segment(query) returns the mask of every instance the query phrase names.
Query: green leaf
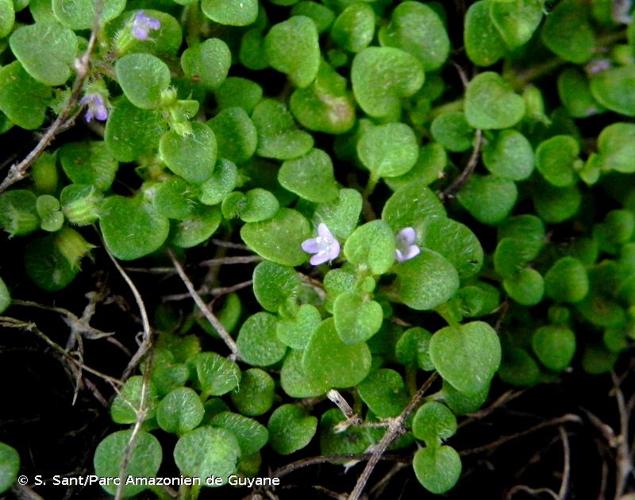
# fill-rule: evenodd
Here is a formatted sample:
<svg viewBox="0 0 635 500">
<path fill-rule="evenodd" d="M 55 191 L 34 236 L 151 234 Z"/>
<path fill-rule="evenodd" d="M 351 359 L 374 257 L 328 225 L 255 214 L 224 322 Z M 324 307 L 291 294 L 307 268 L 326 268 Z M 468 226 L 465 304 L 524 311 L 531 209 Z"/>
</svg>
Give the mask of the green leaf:
<svg viewBox="0 0 635 500">
<path fill-rule="evenodd" d="M 51 195 L 44 194 L 38 197 L 36 203 L 36 208 L 41 221 L 40 225 L 43 230 L 50 232 L 58 231 L 62 226 L 64 222 L 64 216 L 60 209 L 61 207 L 58 199 Z"/>
<path fill-rule="evenodd" d="M 501 346 L 496 332 L 488 323 L 477 321 L 462 325 L 445 327 L 434 334 L 430 344 L 430 355 L 433 363 L 443 378 L 459 391 L 467 393 L 476 393 L 485 389 L 489 384 L 501 362 Z"/>
<path fill-rule="evenodd" d="M 258 0 L 246 0 L 237 3 L 235 0 L 203 0 L 201 6 L 202 11 L 208 18 L 217 23 L 222 25 L 237 26 L 246 26 L 255 22 L 258 15 Z"/>
<path fill-rule="evenodd" d="M 455 434 L 457 430 L 457 421 L 453 412 L 446 406 L 441 403 L 434 401 L 430 401 L 423 404 L 417 411 L 412 422 L 412 430 L 414 435 L 417 439 L 422 440 L 429 446 L 435 446 L 439 440 L 446 440 Z"/>
<path fill-rule="evenodd" d="M 333 202 L 319 204 L 314 213 L 314 218 L 316 225 L 323 222 L 337 238 L 346 239 L 353 231 L 357 225 L 362 208 L 362 197 L 357 190 L 344 188 L 339 190 L 337 200 Z"/>
<path fill-rule="evenodd" d="M 174 448 L 174 460 L 182 475 L 194 478 L 207 478 L 211 476 L 222 478 L 223 482 L 227 481 L 228 477 L 236 471 L 241 452 L 238 441 L 232 432 L 225 429 L 206 426 L 202 426 L 187 433 L 180 437 Z"/>
<path fill-rule="evenodd" d="M 296 158 L 305 154 L 313 147 L 313 139 L 311 135 L 298 129 L 291 114 L 283 103 L 270 99 L 265 99 L 256 106 L 252 115 L 252 119 L 258 133 L 258 145 L 257 154 L 263 157 L 284 160 Z"/>
<path fill-rule="evenodd" d="M 16 450 L 12 447 L 4 443 L 0 442 L 0 495 L 10 489 L 16 481 L 20 466 L 20 458 Z"/>
<path fill-rule="evenodd" d="M 446 28 L 437 11 L 430 5 L 412 1 L 407 1 L 397 5 L 391 15 L 390 22 L 379 30 L 379 40 L 382 45 L 400 48 L 408 52 L 419 59 L 425 72 L 439 69 L 447 59 L 450 51 L 450 44 Z"/>
<path fill-rule="evenodd" d="M 383 319 L 383 311 L 381 305 L 375 301 L 367 299 L 356 292 L 341 293 L 335 300 L 333 307 L 333 316 L 336 330 L 341 340 L 348 345 L 356 344 L 367 340 L 380 330 Z"/>
<path fill-rule="evenodd" d="M 409 126 L 403 123 L 390 123 L 366 129 L 362 134 L 357 144 L 357 153 L 361 162 L 371 173 L 371 178 L 388 177 L 393 177 L 405 174 L 413 167 L 417 160 L 419 150 L 414 132 Z"/>
<path fill-rule="evenodd" d="M 24 259 L 26 271 L 30 279 L 41 288 L 51 292 L 63 289 L 73 280 L 80 270 L 80 260 L 94 247 L 84 240 L 82 236 L 71 228 L 63 227 L 61 230 L 46 237 L 35 239 L 29 242 L 25 250 Z"/>
<path fill-rule="evenodd" d="M 451 263 L 439 254 L 431 250 L 422 248 L 419 255 L 396 266 L 394 270 L 397 275 L 397 280 L 395 284 L 395 289 L 400 300 L 409 307 L 416 310 L 431 310 L 448 301 L 459 288 L 459 276 L 457 271 Z"/>
<path fill-rule="evenodd" d="M 334 134 L 340 134 L 346 132 L 352 128 L 355 122 L 355 106 L 349 91 L 347 91 L 347 80 L 336 72 L 328 63 L 322 62 L 315 80 L 310 86 L 302 89 L 296 89 L 291 96 L 289 103 L 290 109 L 298 121 L 306 128 L 310 130 Z"/>
<path fill-rule="evenodd" d="M 233 404 L 240 413 L 247 416 L 259 416 L 269 411 L 273 404 L 275 392 L 275 384 L 273 379 L 268 373 L 261 369 L 257 368 L 251 368 L 243 372 L 239 386 L 231 392 L 230 396 Z"/>
<path fill-rule="evenodd" d="M 457 270 L 461 280 L 466 280 L 479 272 L 483 264 L 484 252 L 476 235 L 466 226 L 452 219 L 444 217 L 431 217 L 426 222 L 421 241 L 422 245 L 446 258 Z"/>
<path fill-rule="evenodd" d="M 320 421 L 320 448 L 321 454 L 325 456 L 336 455 L 354 455 L 364 453 L 368 448 L 374 444 L 373 437 L 367 428 L 356 426 L 349 426 L 346 430 L 342 430 L 340 425 L 346 418 L 339 409 L 333 408 L 323 414 Z"/>
<path fill-rule="evenodd" d="M 566 187 L 575 183 L 577 177 L 575 171 L 577 166 L 580 162 L 578 156 L 580 152 L 579 146 L 575 138 L 569 135 L 557 135 L 541 143 L 536 150 L 536 167 L 543 177 L 551 184 L 558 187 Z"/>
<path fill-rule="evenodd" d="M 363 342 L 352 345 L 345 344 L 338 336 L 333 318 L 323 321 L 313 334 L 305 350 L 302 362 L 306 375 L 311 383 L 326 389 L 351 387 L 356 385 L 368 375 L 371 365 L 371 354 L 367 345 Z"/>
<path fill-rule="evenodd" d="M 292 83 L 297 87 L 304 88 L 311 84 L 317 75 L 320 63 L 320 50 L 316 26 L 310 18 L 303 16 L 293 16 L 285 21 L 275 24 L 266 35 L 264 42 L 265 53 L 270 66 L 283 73 L 287 74 Z"/>
<path fill-rule="evenodd" d="M 441 392 L 444 403 L 457 415 L 463 415 L 476 412 L 483 404 L 487 399 L 489 391 L 489 386 L 485 386 L 482 390 L 476 393 L 466 393 L 460 392 L 447 382 L 444 380 Z"/>
<path fill-rule="evenodd" d="M 380 418 L 386 418 L 395 417 L 399 415 L 408 403 L 409 399 L 404 382 L 401 375 L 394 370 L 388 369 L 380 369 L 370 374 L 358 387 L 359 396 L 375 415 Z"/>
<path fill-rule="evenodd" d="M 563 59 L 578 64 L 586 63 L 593 55 L 595 47 L 595 39 L 593 31 L 588 19 L 588 12 L 578 0 L 562 0 L 547 17 L 541 33 L 541 38 L 543 42 L 550 50 Z"/>
<path fill-rule="evenodd" d="M 279 340 L 276 333 L 277 325 L 277 318 L 269 313 L 259 312 L 247 318 L 240 329 L 237 341 L 238 348 L 242 358 L 248 363 L 252 365 L 261 367 L 273 365 L 282 359 L 285 355 L 288 347 Z"/>
<path fill-rule="evenodd" d="M 391 227 L 396 232 L 406 227 L 413 227 L 417 229 L 417 233 L 421 234 L 419 229 L 429 217 L 446 215 L 444 207 L 436 194 L 430 189 L 422 185 L 418 182 L 413 182 L 400 188 L 389 198 L 384 206 L 382 213 L 382 219 L 386 221 Z"/>
<path fill-rule="evenodd" d="M 562 188 L 554 187 L 548 184 L 542 184 L 535 189 L 532 194 L 535 210 L 542 220 L 548 223 L 559 223 L 571 218 L 578 212 L 582 200 L 582 196 L 576 185 Z"/>
<path fill-rule="evenodd" d="M 460 456 L 454 449 L 448 446 L 443 446 L 439 447 L 431 447 L 421 448 L 416 452 L 412 463 L 417 478 L 424 488 L 435 494 L 441 494 L 447 492 L 457 483 L 461 473 L 462 467 Z"/>
<path fill-rule="evenodd" d="M 197 45 L 192 46 L 186 49 L 181 56 L 181 66 L 185 75 L 195 82 L 199 82 L 209 90 L 215 90 L 221 85 L 227 76 L 231 63 L 231 53 L 227 45 L 223 40 L 216 38 L 210 38 Z"/>
<path fill-rule="evenodd" d="M 560 100 L 567 110 L 570 116 L 577 118 L 585 118 L 595 114 L 603 110 L 603 107 L 596 101 L 591 92 L 589 80 L 586 75 L 576 68 L 569 67 L 560 73 L 557 83 L 558 85 L 558 92 Z"/>
<path fill-rule="evenodd" d="M 177 222 L 173 225 L 170 237 L 170 243 L 181 248 L 190 248 L 200 244 L 208 240 L 217 230 L 221 222 L 221 212 L 218 207 L 199 206 L 194 207 L 191 215 L 184 219 Z"/>
<path fill-rule="evenodd" d="M 320 380 L 313 381 L 308 377 L 302 365 L 303 351 L 295 350 L 290 350 L 285 359 L 280 374 L 280 384 L 285 393 L 291 397 L 296 398 L 302 398 L 319 396 L 327 392 L 328 388 L 324 387 Z"/>
<path fill-rule="evenodd" d="M 100 216 L 100 226 L 106 246 L 111 253 L 116 257 L 123 260 L 133 260 L 152 253 L 160 248 L 166 240 L 169 232 L 169 224 L 168 219 L 159 215 L 151 204 L 147 202 L 140 196 L 133 198 L 127 198 L 116 195 L 106 199 L 102 205 Z"/>
<path fill-rule="evenodd" d="M 17 189 L 0 193 L 0 225 L 8 232 L 10 236 L 21 236 L 29 234 L 40 228 L 40 219 L 36 208 L 37 196 L 31 191 L 23 189 Z"/>
<path fill-rule="evenodd" d="M 220 396 L 231 391 L 239 385 L 241 378 L 241 373 L 239 368 L 236 363 L 217 354 L 212 352 L 203 352 L 195 355 L 191 360 L 191 365 L 195 371 L 199 386 L 205 396 Z"/>
<path fill-rule="evenodd" d="M 213 173 L 217 155 L 217 144 L 214 132 L 204 123 L 192 122 L 192 135 L 181 136 L 172 130 L 165 133 L 160 139 L 159 151 L 162 159 L 173 172 L 191 183 L 198 184 L 205 182 Z"/>
<path fill-rule="evenodd" d="M 574 303 L 581 301 L 589 293 L 589 279 L 584 265 L 577 259 L 573 257 L 563 257 L 554 263 L 545 275 L 545 294 L 556 301 Z"/>
<path fill-rule="evenodd" d="M 534 269 L 527 267 L 512 275 L 505 278 L 503 282 L 503 286 L 508 295 L 517 302 L 522 305 L 531 306 L 538 304 L 542 300 L 544 293 L 544 280 L 541 274 Z"/>
<path fill-rule="evenodd" d="M 120 424 L 131 424 L 135 423 L 138 417 L 138 413 L 141 408 L 142 394 L 143 390 L 147 391 L 145 396 L 146 420 L 154 418 L 158 401 L 157 389 L 150 383 L 144 390 L 143 386 L 144 382 L 142 376 L 133 376 L 127 380 L 113 401 L 110 410 L 111 417 L 114 422 Z"/>
<path fill-rule="evenodd" d="M 321 149 L 312 149 L 309 153 L 299 158 L 285 161 L 278 172 L 278 182 L 286 189 L 307 200 L 317 203 L 325 203 L 333 201 L 338 198 L 338 190 L 333 171 L 333 164 L 329 155 Z"/>
<path fill-rule="evenodd" d="M 635 92 L 633 89 L 633 83 L 635 80 L 635 65 L 630 65 L 609 69 L 599 73 L 592 78 L 590 82 L 590 89 L 593 96 L 600 104 L 610 110 L 623 115 L 631 117 L 635 117 Z"/>
<path fill-rule="evenodd" d="M 220 110 L 232 107 L 241 107 L 250 115 L 262 98 L 263 92 L 262 87 L 257 83 L 245 78 L 230 76 L 224 80 L 220 87 L 214 93 L 215 98 Z"/>
<path fill-rule="evenodd" d="M 574 332 L 568 328 L 563 326 L 548 325 L 538 328 L 534 333 L 532 337 L 532 348 L 541 363 L 551 370 L 556 371 L 562 371 L 569 367 L 575 353 L 576 347 L 576 338 Z"/>
<path fill-rule="evenodd" d="M 271 447 L 278 453 L 282 455 L 288 455 L 305 447 L 309 444 L 316 432 L 317 428 L 317 418 L 313 416 L 308 415 L 300 406 L 291 404 L 284 404 L 276 409 L 270 417 L 267 425 L 269 430 L 270 440 Z"/>
<path fill-rule="evenodd" d="M 236 438 L 238 442 L 242 456 L 247 456 L 256 453 L 267 444 L 268 438 L 268 429 L 255 420 L 233 412 L 225 411 L 214 415 L 210 422 L 212 426 L 221 428 L 231 432 Z"/>
<path fill-rule="evenodd" d="M 115 103 L 106 124 L 105 135 L 105 142 L 115 158 L 122 162 L 131 162 L 143 157 L 156 154 L 160 139 L 167 129 L 167 125 L 160 112 L 140 109 L 123 97 Z"/>
<path fill-rule="evenodd" d="M 498 376 L 505 383 L 516 386 L 531 386 L 540 382 L 542 375 L 540 367 L 533 357 L 524 349 L 516 348 L 506 348 L 503 360 L 498 372 Z"/>
<path fill-rule="evenodd" d="M 252 250 L 264 258 L 279 264 L 289 266 L 297 266 L 303 264 L 307 259 L 307 254 L 301 250 L 301 243 L 312 235 L 308 221 L 298 212 L 292 209 L 281 208 L 274 217 L 266 221 L 246 224 L 242 227 L 240 233 L 243 240 Z"/>
<path fill-rule="evenodd" d="M 0 315 L 10 306 L 11 302 L 11 296 L 9 291 L 4 281 L 0 277 Z"/>
<path fill-rule="evenodd" d="M 518 194 L 517 188 L 514 182 L 491 175 L 472 175 L 468 181 L 461 189 L 458 194 L 458 201 L 475 219 L 484 224 L 489 224 L 494 225 L 503 221 L 511 212 L 516 202 Z"/>
<path fill-rule="evenodd" d="M 601 160 L 603 170 L 612 170 L 623 173 L 634 173 L 635 171 L 635 138 L 635 124 L 618 122 L 610 125 L 603 129 L 598 138 L 598 149 Z"/>
<path fill-rule="evenodd" d="M 390 269 L 395 260 L 395 237 L 389 225 L 385 222 L 381 220 L 375 220 L 359 226 L 348 238 L 344 246 L 344 254 L 348 261 L 359 266 L 364 269 L 368 269 L 374 274 L 384 274 Z"/>
<path fill-rule="evenodd" d="M 53 22 L 47 22 L 23 26 L 14 31 L 9 40 L 10 47 L 15 56 L 27 72 L 36 80 L 46 85 L 53 86 L 63 85 L 71 75 L 71 67 L 78 51 L 78 43 L 77 38 L 71 30 Z"/>
<path fill-rule="evenodd" d="M 492 72 L 484 72 L 472 79 L 468 85 L 465 96 L 465 113 L 468 123 L 473 127 L 479 129 L 503 129 L 511 127 L 518 123 L 523 117 L 525 113 L 525 103 L 522 97 L 516 94 L 511 87 L 499 74 Z"/>
<path fill-rule="evenodd" d="M 455 111 L 441 114 L 433 120 L 430 131 L 435 140 L 450 152 L 461 152 L 469 150 L 473 147 L 474 137 L 474 129 L 468 124 L 463 112 Z"/>
<path fill-rule="evenodd" d="M 506 51 L 504 42 L 490 15 L 490 6 L 491 2 L 486 0 L 482 0 L 474 3 L 470 6 L 465 17 L 464 32 L 464 43 L 467 55 L 472 62 L 479 66 L 489 66 L 495 63 L 505 55 Z"/>
<path fill-rule="evenodd" d="M 405 174 L 397 177 L 384 179 L 387 185 L 393 190 L 397 190 L 411 183 L 420 183 L 424 185 L 428 185 L 438 180 L 444 176 L 444 170 L 448 163 L 448 156 L 443 146 L 437 143 L 429 143 L 420 148 L 417 161 L 413 167 Z"/>
<path fill-rule="evenodd" d="M 333 41 L 342 48 L 350 52 L 357 53 L 367 47 L 372 41 L 375 30 L 375 14 L 372 8 L 368 4 L 359 2 L 352 4 L 346 7 L 339 15 L 332 26 L 330 34 Z"/>
<path fill-rule="evenodd" d="M 0 3 L 0 38 L 4 38 L 10 34 L 14 26 L 15 20 L 15 11 L 14 4 L 13 0 L 2 0 Z M 0 493 L 2 489 L 0 486 Z"/>
<path fill-rule="evenodd" d="M 73 183 L 92 185 L 99 190 L 104 191 L 108 190 L 113 183 L 119 164 L 103 141 L 91 141 L 87 142 L 68 143 L 61 147 L 58 153 L 59 159 L 65 174 Z"/>
<path fill-rule="evenodd" d="M 511 50 L 517 49 L 528 42 L 539 25 L 543 16 L 543 0 L 519 0 L 514 2 L 506 0 L 495 0 L 489 2 L 489 10 L 491 21 L 499 32 L 507 47 Z"/>
<path fill-rule="evenodd" d="M 424 83 L 424 73 L 420 61 L 406 51 L 391 47 L 369 47 L 356 54 L 352 64 L 351 73 L 352 87 L 356 100 L 364 112 L 370 116 L 378 118 L 397 115 L 401 106 L 401 99 L 409 97 L 416 93 Z"/>
<path fill-rule="evenodd" d="M 203 204 L 210 205 L 215 205 L 219 204 L 231 193 L 238 183 L 238 170 L 235 164 L 228 160 L 222 158 L 218 160 L 211 177 L 200 186 L 200 194 L 199 199 Z"/>
<path fill-rule="evenodd" d="M 534 154 L 533 149 L 529 141 L 521 133 L 514 130 L 504 130 L 495 136 L 494 141 L 488 141 L 483 148 L 483 162 L 489 172 L 501 178 L 516 181 L 527 179 L 533 171 L 534 167 Z"/>
<path fill-rule="evenodd" d="M 93 461 L 95 473 L 98 477 L 106 479 L 119 477 L 123 461 L 126 459 L 126 472 L 128 477 L 152 479 L 156 477 L 162 461 L 162 452 L 160 443 L 153 435 L 141 429 L 136 435 L 135 444 L 128 456 L 126 451 L 132 438 L 133 429 L 114 432 L 100 442 L 95 451 Z M 125 497 L 135 496 L 145 490 L 148 486 L 142 485 L 129 484 L 123 486 L 122 492 Z M 105 481 L 103 487 L 109 494 L 114 495 L 118 487 L 111 481 Z"/>
<path fill-rule="evenodd" d="M 43 124 L 47 108 L 52 96 L 50 88 L 34 79 L 25 71 L 19 61 L 14 61 L 0 69 L 0 110 L 14 123 L 20 127 L 29 130 L 35 130 Z"/>
<path fill-rule="evenodd" d="M 301 1 L 296 3 L 291 10 L 291 14 L 294 16 L 302 15 L 311 18 L 315 24 L 320 34 L 328 30 L 335 18 L 334 12 L 329 8 L 317 2 L 311 1 Z"/>
<path fill-rule="evenodd" d="M 191 216 L 197 207 L 193 198 L 194 193 L 192 188 L 186 181 L 179 177 L 170 177 L 158 184 L 154 191 L 153 204 L 159 214 L 168 218 L 180 220 L 184 220 Z"/>
<path fill-rule="evenodd" d="M 64 25 L 74 30 L 84 30 L 92 28 L 98 14 L 100 24 L 104 24 L 119 16 L 124 11 L 126 4 L 126 0 L 108 0 L 101 5 L 95 0 L 52 0 L 52 10 L 56 18 Z"/>
<path fill-rule="evenodd" d="M 124 42 L 124 47 L 118 47 L 122 53 L 150 53 L 162 58 L 169 58 L 176 61 L 176 55 L 182 44 L 182 32 L 180 23 L 171 15 L 162 11 L 149 8 L 145 8 L 142 10 L 130 10 L 125 13 L 112 22 L 107 24 L 105 28 L 106 32 L 114 39 L 119 39 L 117 33 L 123 30 L 128 33 L 135 18 L 140 12 L 160 22 L 160 27 L 157 31 L 152 31 L 150 36 L 145 40 L 139 40 L 130 36 L 125 36 L 120 39 Z"/>
<path fill-rule="evenodd" d="M 265 309 L 272 312 L 277 312 L 282 305 L 286 303 L 288 299 L 295 296 L 300 286 L 301 282 L 297 273 L 291 268 L 268 261 L 265 261 L 258 264 L 254 270 L 253 277 L 253 291 L 256 298 L 260 305 Z"/>
<path fill-rule="evenodd" d="M 318 309 L 314 306 L 310 304 L 302 304 L 298 309 L 294 317 L 278 320 L 276 333 L 279 340 L 286 345 L 294 349 L 305 349 L 312 334 L 321 322 L 321 315 Z"/>
<path fill-rule="evenodd" d="M 428 331 L 419 327 L 413 327 L 404 332 L 395 345 L 395 356 L 400 363 L 408 367 L 418 367 L 423 370 L 430 371 L 434 369 L 429 357 L 429 344 L 432 334 Z"/>
<path fill-rule="evenodd" d="M 136 106 L 143 109 L 150 109 L 157 108 L 161 103 L 162 94 L 170 84 L 171 79 L 169 67 L 160 59 L 150 54 L 138 53 L 127 55 L 116 61 L 115 70 L 118 82 L 129 101 Z"/>
<path fill-rule="evenodd" d="M 253 156 L 256 150 L 258 141 L 256 129 L 251 119 L 243 109 L 238 107 L 231 107 L 223 110 L 207 122 L 208 125 L 214 133 L 218 144 L 218 157 L 227 159 L 237 164 L 245 162 Z"/>
<path fill-rule="evenodd" d="M 195 428 L 202 422 L 205 411 L 202 403 L 196 392 L 190 388 L 185 387 L 181 387 L 173 390 L 162 399 L 157 408 L 157 423 L 163 430 L 169 433 L 182 434 Z"/>
</svg>

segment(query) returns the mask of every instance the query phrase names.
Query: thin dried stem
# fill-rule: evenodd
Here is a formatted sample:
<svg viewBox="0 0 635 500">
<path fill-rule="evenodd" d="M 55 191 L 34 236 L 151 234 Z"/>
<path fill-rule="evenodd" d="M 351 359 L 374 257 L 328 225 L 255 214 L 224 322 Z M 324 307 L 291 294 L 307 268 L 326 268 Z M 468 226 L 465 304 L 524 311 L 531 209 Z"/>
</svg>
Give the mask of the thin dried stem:
<svg viewBox="0 0 635 500">
<path fill-rule="evenodd" d="M 172 251 L 168 249 L 168 254 L 179 276 L 188 290 L 189 294 L 190 295 L 201 312 L 209 322 L 216 330 L 231 352 L 231 357 L 234 361 L 239 358 L 239 350 L 234 340 L 230 335 L 222 324 L 218 319 L 211 311 L 198 293 L 179 262 Z"/>
<path fill-rule="evenodd" d="M 354 455 L 330 455 L 310 457 L 293 462 L 281 467 L 270 474 L 270 477 L 275 477 L 280 478 L 303 468 L 314 465 L 325 464 L 345 464 L 356 463 L 362 460 L 368 459 L 372 457 L 373 453 L 366 453 Z M 393 455 L 383 455 L 378 459 L 381 460 L 404 463 L 409 463 L 410 458 Z"/>
<path fill-rule="evenodd" d="M 127 444 L 124 450 L 123 457 L 119 471 L 119 481 L 115 495 L 115 500 L 119 500 L 123 498 L 126 473 L 133 453 L 137 443 L 137 439 L 148 412 L 148 398 L 153 359 L 153 335 L 144 301 L 135 284 L 110 252 L 107 252 L 114 265 L 130 289 L 134 297 L 140 312 L 143 328 L 143 339 L 139 348 L 128 365 L 124 373 L 124 379 L 128 377 L 147 353 L 148 357 L 148 365 L 144 372 L 140 391 L 139 404 L 139 408 L 135 408 L 136 414 L 136 419 Z"/>
<path fill-rule="evenodd" d="M 478 128 L 475 133 L 474 147 L 471 155 L 464 169 L 458 177 L 442 192 L 440 196 L 443 201 L 447 201 L 455 197 L 455 195 L 469 179 L 476 167 L 478 163 L 483 140 L 482 131 Z"/>
<path fill-rule="evenodd" d="M 493 450 L 508 442 L 525 436 L 544 428 L 560 425 L 567 423 L 579 423 L 583 420 L 577 415 L 573 414 L 564 414 L 566 415 L 549 420 L 543 422 L 523 431 L 510 435 L 503 436 L 489 444 L 461 451 L 460 454 L 463 456 L 467 456 Z"/>
<path fill-rule="evenodd" d="M 89 39 L 86 49 L 80 58 L 75 62 L 76 77 L 72 87 L 70 96 L 66 104 L 54 121 L 44 133 L 35 147 L 27 155 L 22 161 L 11 166 L 5 178 L 0 185 L 0 193 L 26 177 L 29 169 L 35 161 L 39 158 L 55 139 L 57 135 L 67 129 L 69 122 L 74 122 L 75 118 L 74 110 L 79 100 L 81 94 L 83 90 L 83 86 L 89 74 L 90 58 L 94 49 L 99 28 L 99 16 L 96 16 L 96 20 Z"/>
<path fill-rule="evenodd" d="M 372 450 L 370 459 L 368 461 L 353 490 L 349 495 L 348 500 L 358 500 L 361 496 L 364 489 L 373 471 L 380 459 L 392 442 L 402 434 L 405 430 L 403 425 L 407 418 L 418 408 L 422 401 L 425 394 L 436 379 L 437 375 L 434 372 L 419 389 L 415 394 L 409 403 L 399 416 L 390 421 L 390 424 L 386 432 L 378 444 Z"/>
<path fill-rule="evenodd" d="M 563 468 L 562 479 L 559 491 L 557 496 L 558 500 L 565 500 L 569 489 L 570 475 L 570 449 L 568 436 L 563 426 L 559 426 L 559 432 L 561 437 L 563 448 Z"/>
<path fill-rule="evenodd" d="M 255 255 L 250 255 L 246 256 L 233 256 L 218 258 L 214 258 L 199 262 L 200 266 L 208 267 L 225 265 L 229 265 L 246 264 L 259 262 L 263 260 L 261 256 Z"/>
</svg>

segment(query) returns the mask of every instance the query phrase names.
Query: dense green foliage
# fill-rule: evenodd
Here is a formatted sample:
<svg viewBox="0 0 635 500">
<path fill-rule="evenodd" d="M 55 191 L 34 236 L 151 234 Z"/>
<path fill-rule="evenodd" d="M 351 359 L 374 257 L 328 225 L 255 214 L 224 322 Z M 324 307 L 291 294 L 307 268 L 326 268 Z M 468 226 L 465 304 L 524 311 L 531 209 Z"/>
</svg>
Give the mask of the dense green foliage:
<svg viewBox="0 0 635 500">
<path fill-rule="evenodd" d="M 323 455 L 359 454 L 371 450 L 433 372 L 441 379 L 405 420 L 405 434 L 391 448 L 411 457 L 415 476 L 430 493 L 446 493 L 461 478 L 462 460 L 451 444 L 459 416 L 479 409 L 495 376 L 511 386 L 528 386 L 555 379 L 567 369 L 606 373 L 635 339 L 635 49 L 635 26 L 629 12 L 619 12 L 606 1 L 479 0 L 469 5 L 461 37 L 451 37 L 443 3 L 381 0 L 105 0 L 0 1 L 0 132 L 48 127 L 57 114 L 90 122 L 76 142 L 59 141 L 21 168 L 28 178 L 0 188 L 0 226 L 10 237 L 25 238 L 25 275 L 51 294 L 70 285 L 90 255 L 106 251 L 121 261 L 144 259 L 138 266 L 170 263 L 168 252 L 184 261 L 193 246 L 213 257 L 218 237 L 239 244 L 262 260 L 254 267 L 252 287 L 212 303 L 223 328 L 236 342 L 234 355 L 194 308 L 155 307 L 156 343 L 141 372 L 127 380 L 111 404 L 111 417 L 120 428 L 105 438 L 93 453 L 96 474 L 118 477 L 125 457 L 129 475 L 153 477 L 166 460 L 187 477 L 267 474 L 259 453 L 264 448 L 285 456 L 318 442 Z M 0 442 L 0 493 L 10 488 L 20 468 L 16 451 Z M 353 401 L 356 418 L 348 422 L 337 407 L 319 412 L 309 398 L 323 399 L 334 389 Z M 11 284 L 0 280 L 0 313 L 11 307 Z M 203 350 L 200 338 L 213 337 L 214 351 Z M 124 495 L 136 495 L 145 488 L 126 485 Z M 141 431 L 131 430 L 143 416 Z"/>
</svg>

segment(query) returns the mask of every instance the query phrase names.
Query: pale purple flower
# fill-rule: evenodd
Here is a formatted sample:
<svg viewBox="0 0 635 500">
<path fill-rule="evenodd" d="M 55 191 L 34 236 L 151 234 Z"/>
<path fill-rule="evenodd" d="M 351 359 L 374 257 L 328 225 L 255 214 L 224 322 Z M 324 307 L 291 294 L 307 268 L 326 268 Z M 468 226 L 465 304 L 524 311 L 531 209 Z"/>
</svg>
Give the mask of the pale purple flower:
<svg viewBox="0 0 635 500">
<path fill-rule="evenodd" d="M 133 19 L 132 26 L 132 33 L 134 37 L 138 40 L 144 41 L 148 39 L 150 31 L 160 29 L 161 24 L 159 20 L 146 15 L 143 11 L 139 11 Z"/>
<path fill-rule="evenodd" d="M 88 93 L 80 101 L 80 106 L 87 106 L 85 117 L 86 122 L 90 122 L 94 119 L 104 122 L 108 117 L 108 111 L 103 98 L 100 94 L 94 93 Z"/>
<path fill-rule="evenodd" d="M 420 254 L 420 249 L 416 242 L 416 232 L 414 228 L 410 227 L 407 227 L 399 231 L 396 238 L 396 246 L 395 257 L 398 262 L 404 262 L 413 258 Z"/>
<path fill-rule="evenodd" d="M 607 70 L 611 68 L 611 62 L 607 59 L 596 59 L 591 61 L 587 64 L 585 68 L 588 74 L 593 75 L 600 73 Z"/>
<path fill-rule="evenodd" d="M 310 263 L 315 266 L 319 265 L 328 261 L 330 262 L 339 256 L 340 250 L 340 244 L 324 223 L 319 223 L 317 230 L 318 236 L 304 241 L 301 246 L 304 251 L 313 255 L 310 260 Z"/>
</svg>

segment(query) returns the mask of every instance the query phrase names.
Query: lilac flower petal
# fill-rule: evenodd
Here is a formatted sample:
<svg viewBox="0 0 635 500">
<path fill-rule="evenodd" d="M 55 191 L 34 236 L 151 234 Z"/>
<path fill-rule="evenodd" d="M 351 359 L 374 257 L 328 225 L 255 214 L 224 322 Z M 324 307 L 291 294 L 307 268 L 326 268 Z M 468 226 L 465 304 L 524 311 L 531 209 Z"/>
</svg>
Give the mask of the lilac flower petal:
<svg viewBox="0 0 635 500">
<path fill-rule="evenodd" d="M 321 238 L 328 239 L 333 239 L 333 235 L 332 234 L 328 228 L 325 223 L 320 223 L 317 230 L 318 234 Z"/>
<path fill-rule="evenodd" d="M 134 37 L 138 40 L 143 41 L 147 40 L 148 36 L 148 31 L 144 27 L 134 26 L 132 30 L 132 33 Z"/>
<path fill-rule="evenodd" d="M 312 238 L 304 241 L 301 245 L 301 246 L 303 250 L 304 251 L 308 253 L 317 253 L 320 251 L 320 247 L 316 238 Z"/>
<path fill-rule="evenodd" d="M 319 252 L 311 257 L 310 262 L 312 265 L 317 266 L 322 264 L 328 261 L 329 260 L 328 255 L 327 255 L 323 252 Z"/>
<path fill-rule="evenodd" d="M 327 252 L 328 260 L 331 261 L 335 259 L 339 256 L 340 252 L 340 245 L 338 241 L 337 240 L 333 240 L 327 250 Z"/>
<path fill-rule="evenodd" d="M 108 117 L 108 112 L 105 106 L 101 106 L 97 108 L 95 112 L 95 116 L 98 121 L 106 121 Z"/>
<path fill-rule="evenodd" d="M 93 110 L 89 108 L 86 112 L 85 115 L 85 120 L 88 124 L 89 123 L 94 119 L 94 115 Z"/>
<path fill-rule="evenodd" d="M 416 238 L 416 232 L 414 228 L 410 227 L 407 227 L 398 232 L 398 236 L 400 240 L 409 245 L 415 244 Z"/>
<path fill-rule="evenodd" d="M 148 27 L 152 30 L 156 30 L 160 29 L 161 25 L 161 24 L 159 20 L 154 18 L 148 17 L 147 22 Z"/>
<path fill-rule="evenodd" d="M 411 245 L 408 249 L 404 256 L 404 260 L 409 260 L 415 257 L 420 254 L 421 251 L 419 247 L 415 245 Z"/>
</svg>

